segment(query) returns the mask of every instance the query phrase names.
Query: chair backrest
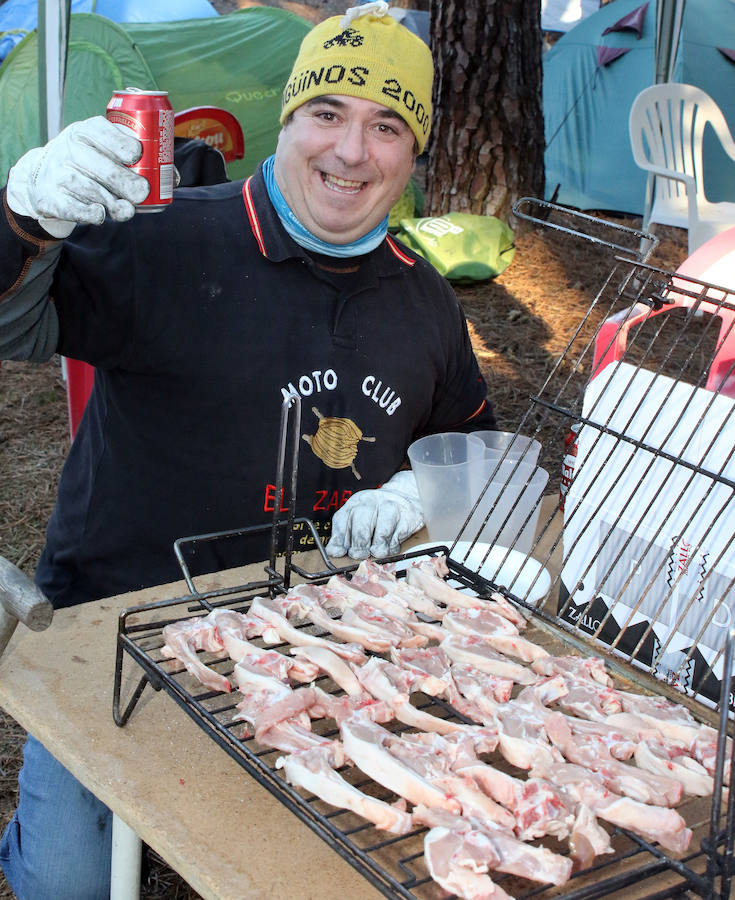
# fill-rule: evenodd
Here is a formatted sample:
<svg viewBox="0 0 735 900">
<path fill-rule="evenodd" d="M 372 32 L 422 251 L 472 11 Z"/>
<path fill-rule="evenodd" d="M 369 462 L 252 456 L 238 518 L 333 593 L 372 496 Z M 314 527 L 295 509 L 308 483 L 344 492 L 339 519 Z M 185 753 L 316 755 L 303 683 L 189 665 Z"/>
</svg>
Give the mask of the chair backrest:
<svg viewBox="0 0 735 900">
<path fill-rule="evenodd" d="M 719 107 L 703 90 L 691 85 L 668 82 L 652 86 L 639 93 L 632 105 L 629 120 L 630 139 L 635 161 L 639 167 L 656 173 L 652 200 L 648 197 L 645 221 L 691 228 L 699 216 L 705 217 L 709 204 L 704 193 L 702 166 L 702 144 L 706 126 L 710 124 L 728 154 L 733 143 L 728 125 Z M 679 180 L 661 177 L 661 169 L 684 177 Z M 688 189 L 692 195 L 689 203 L 687 196 Z"/>
</svg>

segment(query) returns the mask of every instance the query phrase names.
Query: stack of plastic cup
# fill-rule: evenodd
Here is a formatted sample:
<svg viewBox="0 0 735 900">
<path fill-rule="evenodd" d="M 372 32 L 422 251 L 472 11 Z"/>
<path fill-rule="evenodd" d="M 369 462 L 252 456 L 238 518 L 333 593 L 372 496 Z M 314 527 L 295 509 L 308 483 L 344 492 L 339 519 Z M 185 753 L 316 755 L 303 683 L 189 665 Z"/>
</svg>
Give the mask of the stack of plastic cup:
<svg viewBox="0 0 735 900">
<path fill-rule="evenodd" d="M 481 496 L 478 507 L 463 534 L 463 539 L 508 547 L 526 554 L 532 549 L 539 517 L 542 497 L 549 477 L 548 471 L 537 466 L 541 445 L 537 440 L 510 432 L 484 431 L 473 433 L 482 440 L 486 447 L 480 485 L 476 485 L 477 496 Z"/>
<path fill-rule="evenodd" d="M 537 466 L 540 444 L 531 438 L 506 432 L 483 431 L 470 434 L 445 433 L 428 436 L 413 443 L 407 451 L 416 478 L 429 537 L 433 541 L 451 544 L 457 539 L 507 547 L 526 553 L 532 548 L 538 522 L 541 501 L 549 473 Z M 477 502 L 477 507 L 465 529 L 464 524 Z"/>
</svg>

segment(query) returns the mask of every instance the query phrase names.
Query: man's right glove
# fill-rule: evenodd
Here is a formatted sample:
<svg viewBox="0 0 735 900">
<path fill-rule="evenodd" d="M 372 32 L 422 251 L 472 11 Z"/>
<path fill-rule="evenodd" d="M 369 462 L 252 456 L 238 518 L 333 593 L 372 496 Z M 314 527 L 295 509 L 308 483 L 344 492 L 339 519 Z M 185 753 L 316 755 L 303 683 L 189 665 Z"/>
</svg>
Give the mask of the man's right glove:
<svg viewBox="0 0 735 900">
<path fill-rule="evenodd" d="M 71 124 L 44 146 L 28 151 L 10 170 L 7 187 L 7 202 L 13 212 L 36 219 L 49 234 L 56 238 L 66 238 L 78 223 L 102 224 L 107 213 L 115 221 L 125 221 L 133 216 L 136 204 L 141 203 L 150 191 L 147 180 L 127 167 L 141 158 L 141 144 L 130 130 L 98 116 Z"/>
</svg>

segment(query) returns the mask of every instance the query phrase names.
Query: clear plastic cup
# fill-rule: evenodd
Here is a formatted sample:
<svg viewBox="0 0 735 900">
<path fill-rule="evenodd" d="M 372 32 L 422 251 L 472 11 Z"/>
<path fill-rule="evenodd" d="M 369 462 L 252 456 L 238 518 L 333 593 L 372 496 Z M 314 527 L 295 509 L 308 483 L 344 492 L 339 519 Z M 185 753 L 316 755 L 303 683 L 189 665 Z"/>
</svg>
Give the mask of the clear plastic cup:
<svg viewBox="0 0 735 900">
<path fill-rule="evenodd" d="M 539 441 L 529 437 L 511 432 L 495 431 L 479 431 L 472 433 L 485 442 L 486 450 L 486 458 L 499 460 L 500 459 L 506 460 L 522 458 L 524 462 L 536 465 L 542 447 Z"/>
<path fill-rule="evenodd" d="M 450 433 L 432 435 L 419 439 L 408 447 L 408 456 L 416 479 L 430 541 L 453 543 L 478 496 L 478 486 L 485 464 L 485 443 L 473 434 Z"/>
<path fill-rule="evenodd" d="M 528 554 L 533 547 L 543 495 L 549 476 L 549 472 L 522 458 L 510 459 L 500 462 L 500 458 L 491 454 L 486 457 L 477 477 L 478 481 L 474 487 L 475 499 L 481 496 L 478 506 L 462 536 L 466 540 L 507 547 Z"/>
</svg>

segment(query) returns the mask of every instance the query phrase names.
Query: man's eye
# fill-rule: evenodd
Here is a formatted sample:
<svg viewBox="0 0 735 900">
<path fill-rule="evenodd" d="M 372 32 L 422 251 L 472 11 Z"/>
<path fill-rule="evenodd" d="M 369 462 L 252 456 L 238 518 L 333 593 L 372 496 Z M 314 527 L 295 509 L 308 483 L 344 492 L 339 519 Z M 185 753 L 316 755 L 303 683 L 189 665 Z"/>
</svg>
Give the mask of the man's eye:
<svg viewBox="0 0 735 900">
<path fill-rule="evenodd" d="M 378 126 L 379 131 L 384 134 L 396 134 L 397 132 L 393 127 L 389 125 L 381 122 Z"/>
</svg>

